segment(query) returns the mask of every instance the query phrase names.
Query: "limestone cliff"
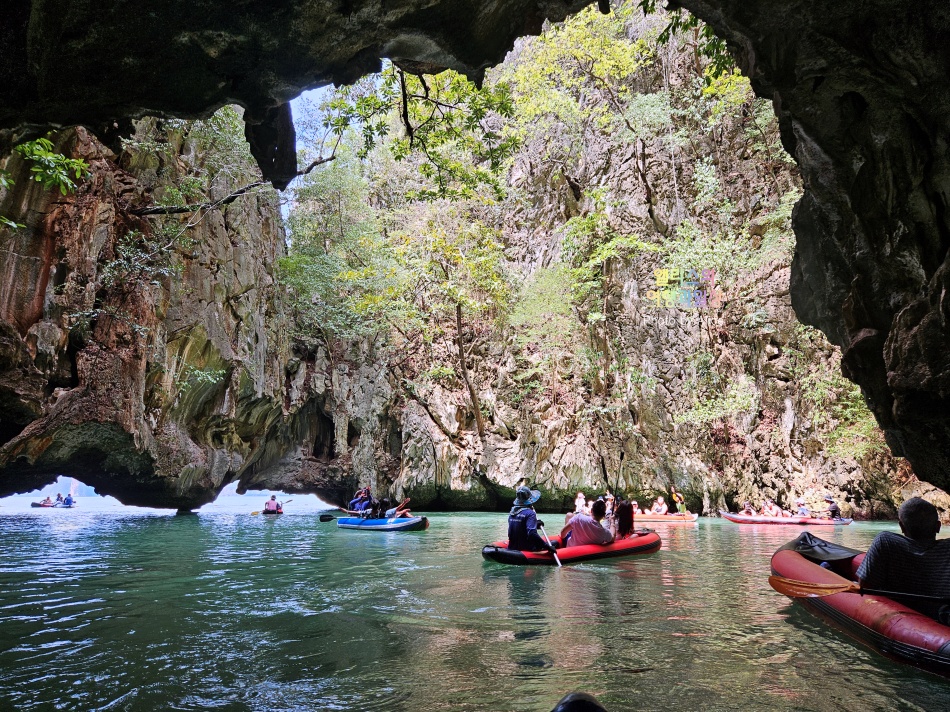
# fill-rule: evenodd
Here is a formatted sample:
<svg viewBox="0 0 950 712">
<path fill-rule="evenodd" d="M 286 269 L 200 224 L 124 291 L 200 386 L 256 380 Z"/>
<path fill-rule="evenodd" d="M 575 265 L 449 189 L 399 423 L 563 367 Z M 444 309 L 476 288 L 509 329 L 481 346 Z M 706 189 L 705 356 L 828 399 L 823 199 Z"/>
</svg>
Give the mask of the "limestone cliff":
<svg viewBox="0 0 950 712">
<path fill-rule="evenodd" d="M 189 215 L 189 219 L 146 219 L 135 214 L 188 172 L 196 157 L 193 146 L 177 133 L 162 137 L 160 150 L 113 153 L 81 129 L 60 134 L 59 149 L 89 162 L 90 172 L 75 194 L 65 196 L 46 191 L 29 179 L 29 166 L 16 156 L 5 163 L 16 184 L 2 200 L 2 212 L 26 226 L 2 231 L 2 334 L 0 492 L 29 491 L 66 472 L 127 503 L 188 509 L 213 499 L 222 486 L 250 467 L 259 440 L 279 437 L 279 429 L 299 427 L 286 418 L 283 389 L 287 345 L 270 267 L 283 250 L 283 233 L 273 194 L 244 197 L 242 201 Z M 212 187 L 211 199 L 219 199 L 229 188 L 223 183 Z"/>
</svg>

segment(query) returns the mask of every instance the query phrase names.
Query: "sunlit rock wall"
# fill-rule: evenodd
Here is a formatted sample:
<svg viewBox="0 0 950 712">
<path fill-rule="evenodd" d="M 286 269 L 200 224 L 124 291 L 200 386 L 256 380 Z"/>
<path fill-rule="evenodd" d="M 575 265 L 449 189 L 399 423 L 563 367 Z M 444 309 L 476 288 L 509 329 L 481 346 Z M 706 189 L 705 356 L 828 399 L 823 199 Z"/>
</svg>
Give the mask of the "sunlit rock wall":
<svg viewBox="0 0 950 712">
<path fill-rule="evenodd" d="M 133 214 L 184 173 L 194 149 L 172 134 L 168 151 L 113 153 L 81 129 L 60 135 L 59 148 L 90 163 L 90 174 L 71 195 L 48 192 L 29 178 L 29 167 L 15 156 L 5 163 L 16 183 L 0 206 L 0 213 L 26 225 L 21 229 L 0 231 L 0 271 L 4 275 L 0 303 L 0 436 L 0 493 L 23 492 L 51 481 L 59 474 L 72 475 L 127 503 L 186 509 L 211 500 L 225 484 L 277 461 L 315 426 L 308 413 L 319 406 L 302 397 L 298 403 L 285 397 L 286 366 L 290 358 L 287 331 L 273 277 L 274 264 L 284 250 L 283 231 L 273 194 L 254 196 L 188 218 L 194 223 L 185 231 L 185 218 L 147 219 Z M 147 246 L 130 238 L 138 233 L 151 238 Z M 175 230 L 161 235 L 160 222 Z M 167 238 L 184 230 L 183 240 Z"/>
</svg>

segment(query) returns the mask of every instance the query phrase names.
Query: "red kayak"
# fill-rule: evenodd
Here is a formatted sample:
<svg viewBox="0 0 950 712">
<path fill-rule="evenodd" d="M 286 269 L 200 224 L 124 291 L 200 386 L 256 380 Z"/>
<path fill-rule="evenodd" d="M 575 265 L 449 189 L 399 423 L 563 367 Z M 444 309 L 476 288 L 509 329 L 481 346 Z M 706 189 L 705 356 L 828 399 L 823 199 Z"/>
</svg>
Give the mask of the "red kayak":
<svg viewBox="0 0 950 712">
<path fill-rule="evenodd" d="M 831 519 L 827 518 L 815 518 L 799 516 L 780 517 L 772 516 L 736 514 L 720 510 L 720 515 L 729 521 L 740 524 L 800 525 L 815 525 L 832 526 L 849 525 L 854 521 L 850 518 Z"/>
<path fill-rule="evenodd" d="M 791 599 L 831 625 L 889 658 L 950 677 L 950 628 L 886 596 L 842 592 L 826 596 Z M 865 553 L 827 542 L 806 532 L 776 552 L 770 561 L 773 574 L 794 580 L 822 584 L 848 584 L 856 579 L 855 573 Z M 823 560 L 831 569 L 820 566 Z"/>
<path fill-rule="evenodd" d="M 557 554 L 562 564 L 615 557 L 651 554 L 659 550 L 661 543 L 660 537 L 652 530 L 643 529 L 635 532 L 629 537 L 608 545 L 589 545 L 561 548 L 560 536 L 551 537 L 551 541 L 558 546 Z M 533 552 L 507 549 L 508 541 L 498 541 L 483 548 L 482 555 L 487 560 L 513 565 L 556 565 L 553 555 L 547 551 Z"/>
</svg>

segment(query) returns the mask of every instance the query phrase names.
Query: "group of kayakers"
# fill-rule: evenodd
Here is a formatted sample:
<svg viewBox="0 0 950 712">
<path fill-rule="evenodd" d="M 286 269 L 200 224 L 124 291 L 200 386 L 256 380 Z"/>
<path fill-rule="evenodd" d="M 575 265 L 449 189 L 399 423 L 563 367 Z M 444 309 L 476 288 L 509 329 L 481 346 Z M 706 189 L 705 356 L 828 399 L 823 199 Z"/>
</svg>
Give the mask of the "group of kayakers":
<svg viewBox="0 0 950 712">
<path fill-rule="evenodd" d="M 751 516 L 782 517 L 798 516 L 803 517 L 813 517 L 813 510 L 808 507 L 805 498 L 799 497 L 795 500 L 796 512 L 782 509 L 773 499 L 765 498 L 760 509 L 757 512 L 750 501 L 745 501 L 739 513 Z M 842 519 L 841 511 L 831 494 L 825 494 L 823 500 L 827 506 L 825 510 L 819 513 L 819 518 L 834 519 Z"/>
<path fill-rule="evenodd" d="M 579 491 L 575 499 L 575 510 L 567 514 L 565 524 L 569 523 L 574 515 L 579 514 L 591 515 L 593 504 L 597 501 L 603 501 L 606 508 L 606 517 L 609 521 L 614 514 L 615 506 L 619 508 L 619 502 L 608 489 L 605 494 L 589 501 L 583 491 Z M 641 509 L 636 499 L 628 502 L 631 508 L 633 516 L 648 514 L 665 515 L 670 513 L 670 508 L 663 496 L 657 496 L 649 510 Z M 683 495 L 672 485 L 671 490 L 671 499 L 677 513 L 688 513 Z"/>
<path fill-rule="evenodd" d="M 409 505 L 410 498 L 406 497 L 400 502 L 386 498 L 378 500 L 372 495 L 371 488 L 368 486 L 359 490 L 345 509 L 347 513 L 371 519 L 383 518 L 387 519 L 396 518 L 409 518 L 413 516 Z"/>
<path fill-rule="evenodd" d="M 71 506 L 74 504 L 74 500 L 70 492 L 64 497 L 61 493 L 57 493 L 55 503 L 49 495 L 39 503 L 43 506 Z"/>
<path fill-rule="evenodd" d="M 616 498 L 609 493 L 588 503 L 581 491 L 575 501 L 575 511 L 568 513 L 564 526 L 559 533 L 564 547 L 569 547 L 593 544 L 604 545 L 632 536 L 635 513 L 640 511 L 635 502 Z M 522 485 L 516 489 L 516 495 L 508 520 L 508 549 L 522 551 L 556 551 L 556 546 L 544 531 L 543 523 L 537 519 L 534 505 L 541 497 L 540 491 Z"/>
</svg>

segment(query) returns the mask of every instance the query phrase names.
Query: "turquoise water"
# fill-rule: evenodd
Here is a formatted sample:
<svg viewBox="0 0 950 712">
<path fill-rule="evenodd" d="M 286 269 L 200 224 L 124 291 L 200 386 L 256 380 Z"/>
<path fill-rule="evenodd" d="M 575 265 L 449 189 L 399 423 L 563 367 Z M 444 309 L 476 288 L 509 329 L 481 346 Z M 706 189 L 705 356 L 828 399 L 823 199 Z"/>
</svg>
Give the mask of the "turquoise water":
<svg viewBox="0 0 950 712">
<path fill-rule="evenodd" d="M 192 517 L 110 506 L 84 498 L 76 510 L 29 510 L 22 497 L 0 501 L 0 710 L 549 710 L 563 694 L 574 689 L 593 693 L 612 710 L 938 710 L 950 708 L 950 682 L 886 660 L 829 630 L 767 587 L 769 555 L 801 530 L 789 527 L 742 527 L 717 520 L 701 520 L 697 526 L 658 528 L 664 549 L 650 557 L 551 569 L 508 568 L 481 560 L 480 546 L 504 535 L 505 516 L 496 514 L 434 515 L 428 532 L 395 534 L 344 531 L 318 521 L 314 504 L 292 505 L 279 519 L 249 515 L 264 499 L 231 496 Z M 858 524 L 829 530 L 826 538 L 862 548 L 886 525 Z"/>
</svg>

